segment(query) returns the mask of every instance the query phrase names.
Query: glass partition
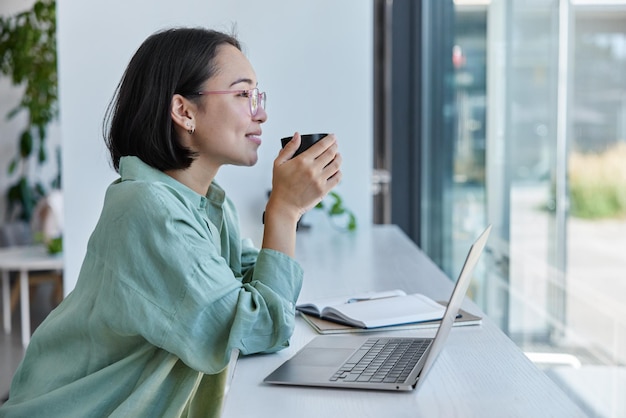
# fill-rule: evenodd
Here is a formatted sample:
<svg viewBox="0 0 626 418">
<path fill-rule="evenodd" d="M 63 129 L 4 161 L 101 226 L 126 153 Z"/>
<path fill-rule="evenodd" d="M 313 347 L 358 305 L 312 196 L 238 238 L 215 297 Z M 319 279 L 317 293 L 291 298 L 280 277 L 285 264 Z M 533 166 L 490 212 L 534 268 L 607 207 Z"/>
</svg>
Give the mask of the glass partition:
<svg viewBox="0 0 626 418">
<path fill-rule="evenodd" d="M 541 367 L 592 415 L 607 416 L 626 412 L 623 400 L 619 396 L 626 388 L 626 306 L 622 301 L 626 284 L 626 62 L 626 1 L 511 0 L 473 1 L 455 0 L 455 41 L 451 56 L 454 63 L 457 125 L 454 147 L 452 215 L 453 235 L 452 270 L 458 272 L 469 243 L 487 222 L 495 224 L 488 253 L 484 258 L 481 272 L 472 290 L 474 298 L 511 338 Z"/>
</svg>

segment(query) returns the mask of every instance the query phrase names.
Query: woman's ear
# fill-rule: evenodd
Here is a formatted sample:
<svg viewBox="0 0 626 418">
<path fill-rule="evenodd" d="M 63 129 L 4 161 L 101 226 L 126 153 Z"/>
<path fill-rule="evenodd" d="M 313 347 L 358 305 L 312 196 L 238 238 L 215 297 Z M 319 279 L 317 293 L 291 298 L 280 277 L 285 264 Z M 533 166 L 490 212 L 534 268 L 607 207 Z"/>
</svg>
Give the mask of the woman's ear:
<svg viewBox="0 0 626 418">
<path fill-rule="evenodd" d="M 195 106 L 186 98 L 179 94 L 175 94 L 172 99 L 171 104 L 171 117 L 175 125 L 181 128 L 191 135 L 195 132 Z"/>
</svg>

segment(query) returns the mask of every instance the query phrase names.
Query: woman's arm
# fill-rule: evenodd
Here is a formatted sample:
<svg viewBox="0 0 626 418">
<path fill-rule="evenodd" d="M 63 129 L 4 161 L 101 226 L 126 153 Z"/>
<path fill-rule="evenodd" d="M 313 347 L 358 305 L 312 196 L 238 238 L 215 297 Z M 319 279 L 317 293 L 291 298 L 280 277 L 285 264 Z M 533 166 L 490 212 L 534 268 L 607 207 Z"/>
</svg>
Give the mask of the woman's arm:
<svg viewBox="0 0 626 418">
<path fill-rule="evenodd" d="M 296 230 L 297 223 L 302 215 L 321 201 L 326 194 L 339 183 L 342 174 L 340 170 L 341 160 L 335 136 L 331 134 L 319 141 L 305 152 L 292 159 L 300 144 L 300 136 L 297 132 L 291 141 L 283 148 L 274 162 L 272 188 L 265 212 L 265 226 L 262 247 L 282 252 L 293 257 L 295 252 Z"/>
</svg>

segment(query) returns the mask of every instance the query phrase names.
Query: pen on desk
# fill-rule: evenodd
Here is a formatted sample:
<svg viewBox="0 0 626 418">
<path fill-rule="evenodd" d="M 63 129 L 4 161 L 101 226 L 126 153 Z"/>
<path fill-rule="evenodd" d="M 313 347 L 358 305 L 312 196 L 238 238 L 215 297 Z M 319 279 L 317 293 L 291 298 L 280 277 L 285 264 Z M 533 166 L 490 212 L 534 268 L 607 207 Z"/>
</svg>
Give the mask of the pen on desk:
<svg viewBox="0 0 626 418">
<path fill-rule="evenodd" d="M 366 301 L 373 300 L 383 299 L 397 297 L 397 295 L 391 295 L 389 296 L 383 296 L 363 297 L 359 297 L 351 298 L 346 301 L 347 304 L 353 303 Z"/>
</svg>

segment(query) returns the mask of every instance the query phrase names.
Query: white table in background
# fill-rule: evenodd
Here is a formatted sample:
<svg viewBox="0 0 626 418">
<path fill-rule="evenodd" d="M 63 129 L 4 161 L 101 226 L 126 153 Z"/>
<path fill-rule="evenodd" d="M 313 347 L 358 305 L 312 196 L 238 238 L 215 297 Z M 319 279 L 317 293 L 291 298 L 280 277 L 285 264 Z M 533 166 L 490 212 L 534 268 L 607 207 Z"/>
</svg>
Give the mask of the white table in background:
<svg viewBox="0 0 626 418">
<path fill-rule="evenodd" d="M 265 377 L 317 334 L 301 319 L 297 318 L 296 329 L 289 348 L 274 354 L 256 355 L 239 358 L 226 399 L 223 417 L 274 417 L 318 418 L 323 417 L 376 417 L 430 417 L 564 417 L 571 418 L 586 415 L 543 373 L 521 351 L 489 318 L 484 317 L 482 325 L 453 328 L 445 347 L 420 390 L 412 393 L 274 386 L 262 383 Z M 448 300 L 453 284 L 436 265 L 395 226 L 360 226 L 358 233 L 344 233 L 325 228 L 316 228 L 298 233 L 297 257 L 306 272 L 301 298 L 308 299 L 349 294 L 359 291 L 377 291 L 398 288 L 414 293 L 423 293 L 436 300 Z M 393 335 L 434 336 L 434 330 L 416 330 L 392 333 Z M 485 316 L 474 303 L 466 299 L 462 308 Z"/>
<path fill-rule="evenodd" d="M 22 341 L 24 348 L 28 345 L 31 336 L 30 313 L 29 290 L 29 272 L 36 271 L 59 270 L 63 270 L 63 259 L 62 254 L 50 255 L 44 245 L 35 245 L 33 246 L 17 246 L 4 248 L 0 248 L 0 269 L 2 276 L 3 318 L 4 330 L 7 334 L 11 332 L 11 317 L 9 272 L 14 271 L 19 272 L 20 299 L 21 311 L 21 329 Z"/>
</svg>

